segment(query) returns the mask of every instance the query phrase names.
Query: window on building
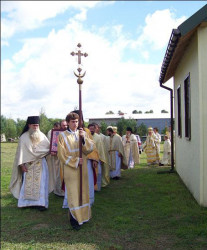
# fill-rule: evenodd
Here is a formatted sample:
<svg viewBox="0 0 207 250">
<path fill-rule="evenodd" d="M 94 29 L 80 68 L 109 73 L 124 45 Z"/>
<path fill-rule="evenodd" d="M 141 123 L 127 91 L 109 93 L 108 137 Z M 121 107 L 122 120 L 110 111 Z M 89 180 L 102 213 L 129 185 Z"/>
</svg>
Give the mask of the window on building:
<svg viewBox="0 0 207 250">
<path fill-rule="evenodd" d="M 185 137 L 190 140 L 191 138 L 191 118 L 190 101 L 190 72 L 184 81 L 184 96 L 185 112 Z"/>
<path fill-rule="evenodd" d="M 179 87 L 177 89 L 177 105 L 178 121 L 178 136 L 181 137 L 182 137 L 182 122 L 181 107 L 181 87 L 179 84 Z"/>
</svg>

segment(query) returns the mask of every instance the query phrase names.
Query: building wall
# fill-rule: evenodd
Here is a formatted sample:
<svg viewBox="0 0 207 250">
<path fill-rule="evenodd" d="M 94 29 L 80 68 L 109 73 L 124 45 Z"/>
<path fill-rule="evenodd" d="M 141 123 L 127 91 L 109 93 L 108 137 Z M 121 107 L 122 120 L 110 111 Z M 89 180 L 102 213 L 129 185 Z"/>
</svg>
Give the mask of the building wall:
<svg viewBox="0 0 207 250">
<path fill-rule="evenodd" d="M 160 134 L 162 130 L 165 129 L 166 125 L 168 128 L 170 125 L 170 118 L 154 118 L 150 119 L 150 118 L 148 119 L 134 119 L 137 121 L 137 125 L 139 126 L 143 123 L 144 124 L 148 127 L 157 127 L 159 131 Z M 89 123 L 91 123 L 95 122 L 99 124 L 104 121 L 107 125 L 116 125 L 120 118 L 116 118 L 112 119 L 113 118 L 105 119 L 101 119 L 91 118 L 93 119 L 89 119 Z"/>
<path fill-rule="evenodd" d="M 200 100 L 202 97 L 202 90 L 199 81 L 200 80 L 198 67 L 199 63 L 198 52 L 198 37 L 197 32 L 191 40 L 190 44 L 186 50 L 184 55 L 181 59 L 176 71 L 174 78 L 175 94 L 175 112 L 176 122 L 175 127 L 178 132 L 177 125 L 177 87 L 181 84 L 181 101 L 182 123 L 182 138 L 178 137 L 176 132 L 175 144 L 176 148 L 176 157 L 175 161 L 177 172 L 200 205 L 202 202 L 202 191 L 201 186 L 203 182 L 201 179 L 203 173 L 202 168 L 202 160 L 200 156 L 201 138 L 203 135 L 200 124 L 201 120 L 200 105 Z M 191 105 L 191 140 L 188 140 L 185 136 L 184 96 L 184 81 L 189 72 L 190 74 L 190 83 Z"/>
<path fill-rule="evenodd" d="M 200 177 L 201 181 L 201 204 L 205 206 L 207 206 L 207 131 L 207 98 L 207 72 L 206 68 L 207 58 L 207 26 L 198 28 L 198 42 L 199 74 L 199 83 L 201 91 L 201 98 L 199 99 L 200 115 L 201 120 L 200 127 L 201 134 L 200 147 L 201 169 Z"/>
<path fill-rule="evenodd" d="M 142 123 L 144 124 L 148 127 L 157 127 L 159 131 L 160 135 L 162 131 L 162 130 L 166 128 L 164 127 L 169 127 L 170 125 L 170 118 L 165 118 L 161 119 L 141 119 L 137 120 L 137 124 L 139 127 Z"/>
</svg>

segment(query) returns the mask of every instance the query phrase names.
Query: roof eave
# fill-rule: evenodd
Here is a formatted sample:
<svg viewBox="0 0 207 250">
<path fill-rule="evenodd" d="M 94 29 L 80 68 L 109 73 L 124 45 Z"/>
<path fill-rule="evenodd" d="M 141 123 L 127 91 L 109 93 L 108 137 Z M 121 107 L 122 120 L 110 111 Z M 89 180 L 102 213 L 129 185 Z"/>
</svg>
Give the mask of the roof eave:
<svg viewBox="0 0 207 250">
<path fill-rule="evenodd" d="M 178 64 L 183 55 L 185 50 L 189 43 L 190 39 L 196 31 L 198 27 L 199 26 L 207 22 L 207 5 L 206 5 L 198 11 L 184 22 L 176 29 L 173 29 L 172 32 L 167 48 L 164 59 L 162 64 L 159 81 L 161 85 L 167 81 L 172 77 L 173 77 Z"/>
</svg>

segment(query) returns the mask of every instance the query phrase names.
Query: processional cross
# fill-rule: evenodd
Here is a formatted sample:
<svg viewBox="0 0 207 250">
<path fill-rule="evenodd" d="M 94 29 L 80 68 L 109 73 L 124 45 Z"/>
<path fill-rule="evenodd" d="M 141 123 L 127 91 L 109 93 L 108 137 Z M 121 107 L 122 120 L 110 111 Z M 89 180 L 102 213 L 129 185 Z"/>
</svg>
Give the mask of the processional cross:
<svg viewBox="0 0 207 250">
<path fill-rule="evenodd" d="M 87 53 L 83 53 L 85 54 L 81 53 L 81 52 L 79 49 L 77 53 L 73 52 L 71 52 L 71 54 L 72 56 L 77 55 L 78 57 L 78 64 L 81 64 L 81 56 L 83 56 L 87 57 L 89 55 Z M 81 48 L 81 44 L 79 42 L 77 46 L 77 47 Z"/>
<path fill-rule="evenodd" d="M 81 86 L 83 82 L 82 78 L 85 76 L 86 72 L 84 72 L 81 76 L 81 71 L 83 70 L 79 67 L 77 70 L 78 72 L 78 76 L 74 71 L 74 75 L 78 78 L 77 81 L 78 85 L 79 83 L 79 127 L 81 128 L 83 124 L 82 123 L 82 103 L 82 88 Z M 80 207 L 82 204 L 82 164 L 79 163 L 80 173 L 80 194 L 79 198 L 80 202 Z M 78 64 L 80 65 L 81 63 L 81 56 L 87 57 L 89 55 L 86 53 L 81 53 L 81 49 L 80 51 L 79 49 L 77 53 L 73 52 L 71 52 L 72 57 L 73 56 L 77 55 L 78 57 Z M 82 138 L 79 138 L 79 158 L 82 158 Z M 79 42 L 77 46 L 79 48 L 81 48 L 81 44 Z"/>
</svg>

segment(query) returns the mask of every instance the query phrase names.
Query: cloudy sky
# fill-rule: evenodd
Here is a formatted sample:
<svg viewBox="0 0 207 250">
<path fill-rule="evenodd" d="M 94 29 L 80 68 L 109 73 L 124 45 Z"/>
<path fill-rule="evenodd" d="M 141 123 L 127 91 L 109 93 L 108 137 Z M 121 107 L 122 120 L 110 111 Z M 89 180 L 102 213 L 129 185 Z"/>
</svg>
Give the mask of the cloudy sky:
<svg viewBox="0 0 207 250">
<path fill-rule="evenodd" d="M 206 1 L 1 1 L 1 111 L 4 116 L 15 119 L 19 118 L 26 119 L 28 115 L 37 115 L 42 109 L 49 118 L 65 118 L 66 114 L 78 106 L 78 83 L 73 71 L 77 72 L 78 64 L 77 58 L 69 55 L 73 51 L 77 52 L 77 44 L 82 43 L 82 53 L 88 53 L 88 57 L 82 59 L 82 72 L 86 71 L 82 88 L 83 112 L 85 118 L 100 117 L 110 110 L 116 113 L 120 110 L 125 113 L 131 114 L 133 110 L 141 110 L 143 113 L 152 109 L 158 115 L 162 109 L 170 111 L 170 97 L 169 92 L 159 87 L 159 76 L 161 66 L 172 29 L 177 27 L 184 21 L 207 3 Z M 172 81 L 167 84 L 171 85 Z"/>
</svg>

